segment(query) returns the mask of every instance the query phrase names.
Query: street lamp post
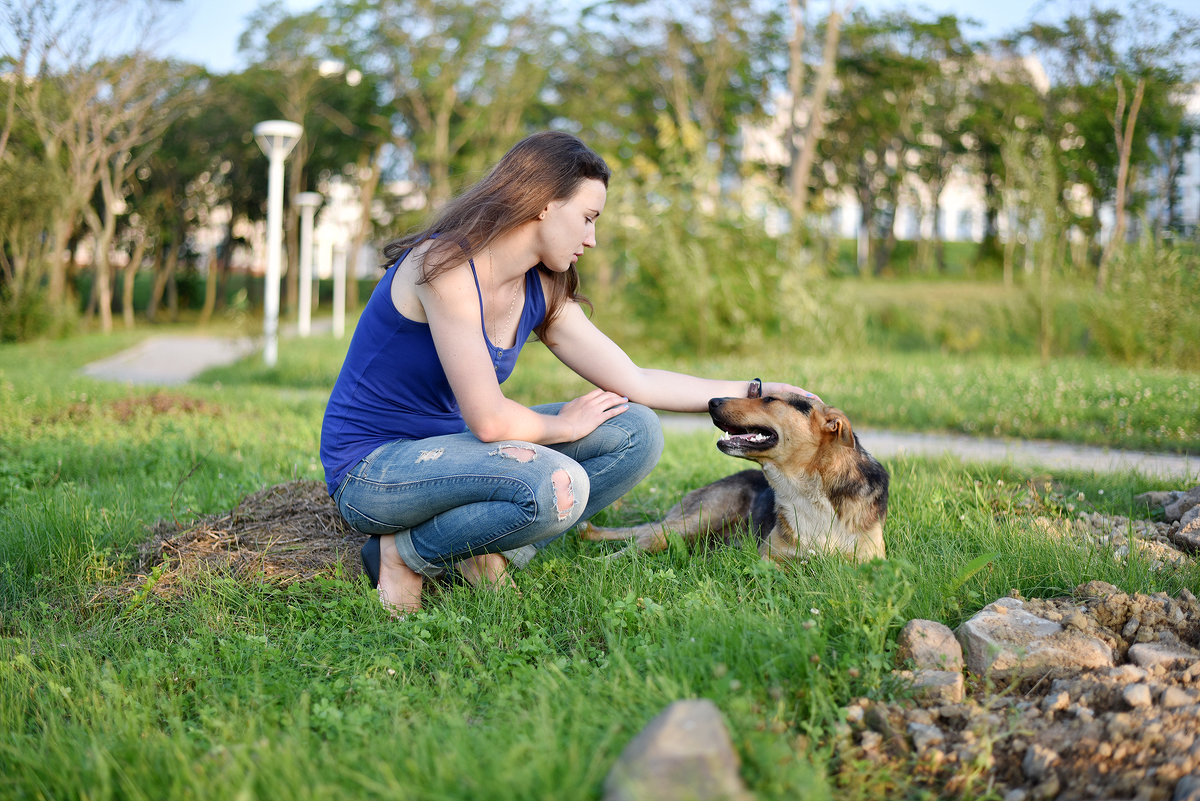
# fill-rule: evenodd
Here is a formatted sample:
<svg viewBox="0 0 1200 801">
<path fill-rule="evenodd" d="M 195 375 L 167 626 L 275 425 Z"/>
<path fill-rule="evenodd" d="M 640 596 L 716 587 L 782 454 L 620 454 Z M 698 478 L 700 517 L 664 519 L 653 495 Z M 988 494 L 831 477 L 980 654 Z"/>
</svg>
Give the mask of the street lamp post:
<svg viewBox="0 0 1200 801">
<path fill-rule="evenodd" d="M 277 360 L 278 317 L 279 313 L 279 286 L 281 270 L 284 161 L 303 133 L 302 125 L 294 122 L 279 120 L 271 120 L 258 123 L 253 130 L 257 143 L 269 159 L 269 188 L 267 224 L 268 244 L 267 274 L 264 295 L 264 359 L 267 366 L 274 366 Z"/>
<path fill-rule="evenodd" d="M 302 212 L 299 263 L 299 284 L 298 335 L 305 338 L 310 334 L 311 326 L 312 293 L 313 229 L 315 211 L 322 201 L 322 196 L 316 192 L 302 192 L 295 196 L 295 202 Z"/>
</svg>

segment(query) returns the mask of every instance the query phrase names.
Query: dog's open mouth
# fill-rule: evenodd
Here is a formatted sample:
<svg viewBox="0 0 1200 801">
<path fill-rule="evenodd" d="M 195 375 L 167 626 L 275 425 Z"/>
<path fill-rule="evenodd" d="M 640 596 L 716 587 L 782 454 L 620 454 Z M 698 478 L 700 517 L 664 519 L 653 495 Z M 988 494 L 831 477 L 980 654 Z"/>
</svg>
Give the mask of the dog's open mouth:
<svg viewBox="0 0 1200 801">
<path fill-rule="evenodd" d="M 723 434 L 718 443 L 718 447 L 723 450 L 730 448 L 740 450 L 763 450 L 774 446 L 778 439 L 776 432 L 767 428 L 743 428 L 721 425 Z"/>
</svg>

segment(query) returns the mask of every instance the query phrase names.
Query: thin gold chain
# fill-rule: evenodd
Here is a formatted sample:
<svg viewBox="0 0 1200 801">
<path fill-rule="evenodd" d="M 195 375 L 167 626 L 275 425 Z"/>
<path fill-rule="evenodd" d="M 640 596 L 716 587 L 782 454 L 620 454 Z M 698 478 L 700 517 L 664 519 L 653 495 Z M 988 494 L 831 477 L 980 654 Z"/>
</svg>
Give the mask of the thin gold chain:
<svg viewBox="0 0 1200 801">
<path fill-rule="evenodd" d="M 515 308 L 515 304 L 518 297 L 521 284 L 519 283 L 514 287 L 514 291 L 503 324 L 503 328 L 497 328 L 494 324 L 492 336 L 493 344 L 497 343 L 500 338 L 501 332 L 507 330 Z M 493 251 L 489 245 L 488 252 L 493 282 L 495 282 L 496 273 L 495 275 L 496 266 Z"/>
</svg>

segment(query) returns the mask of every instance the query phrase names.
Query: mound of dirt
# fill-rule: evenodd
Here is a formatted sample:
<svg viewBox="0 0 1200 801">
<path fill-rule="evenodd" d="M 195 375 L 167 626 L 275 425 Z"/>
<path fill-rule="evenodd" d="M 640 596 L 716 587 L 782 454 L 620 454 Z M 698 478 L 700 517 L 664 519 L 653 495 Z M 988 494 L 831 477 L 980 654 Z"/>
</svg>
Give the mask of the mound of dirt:
<svg viewBox="0 0 1200 801">
<path fill-rule="evenodd" d="M 353 577 L 361 571 L 360 561 L 355 556 L 366 537 L 350 528 L 340 516 L 322 481 L 296 481 L 277 485 L 245 497 L 232 512 L 207 516 L 186 525 L 161 520 L 153 527 L 151 539 L 141 546 L 137 574 L 121 587 L 127 594 L 147 587 L 158 596 L 176 595 L 188 577 L 216 574 L 283 585 L 332 573 L 340 561 L 345 576 Z"/>
</svg>

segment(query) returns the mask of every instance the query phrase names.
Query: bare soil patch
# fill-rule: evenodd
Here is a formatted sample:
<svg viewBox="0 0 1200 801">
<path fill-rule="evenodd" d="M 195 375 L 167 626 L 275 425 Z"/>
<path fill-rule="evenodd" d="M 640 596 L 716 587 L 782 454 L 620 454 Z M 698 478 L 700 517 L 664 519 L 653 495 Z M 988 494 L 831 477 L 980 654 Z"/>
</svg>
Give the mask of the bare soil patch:
<svg viewBox="0 0 1200 801">
<path fill-rule="evenodd" d="M 130 396 L 97 404 L 86 402 L 76 402 L 48 418 L 34 418 L 34 425 L 45 423 L 78 422 L 87 420 L 99 415 L 106 415 L 123 424 L 143 415 L 189 415 L 196 414 L 218 418 L 223 412 L 219 405 L 182 394 L 159 391 L 148 395 Z"/>
</svg>

